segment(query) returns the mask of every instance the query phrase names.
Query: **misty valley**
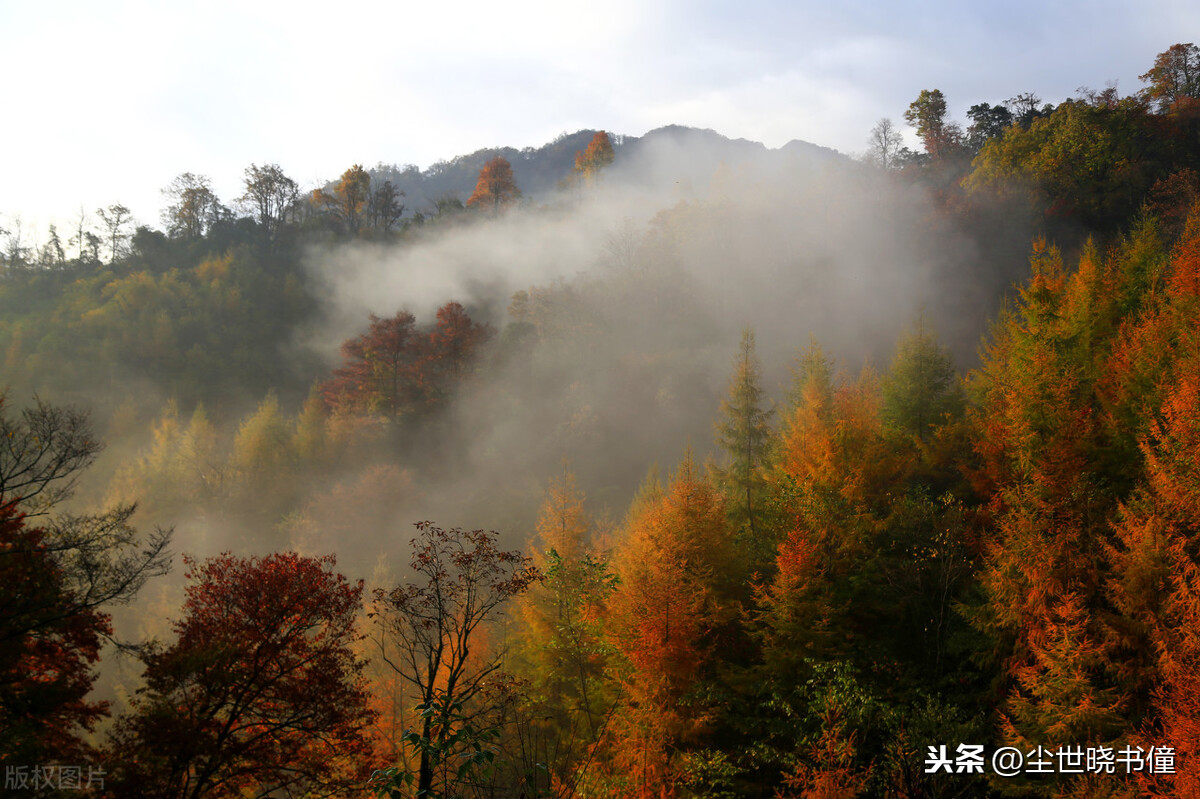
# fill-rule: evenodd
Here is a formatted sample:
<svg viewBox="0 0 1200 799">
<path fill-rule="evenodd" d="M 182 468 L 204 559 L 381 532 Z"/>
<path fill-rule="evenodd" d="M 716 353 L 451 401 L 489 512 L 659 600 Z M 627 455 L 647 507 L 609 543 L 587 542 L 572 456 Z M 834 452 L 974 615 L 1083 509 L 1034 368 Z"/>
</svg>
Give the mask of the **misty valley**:
<svg viewBox="0 0 1200 799">
<path fill-rule="evenodd" d="M 136 226 L 119 203 L 36 233 L 10 225 L 0 261 L 0 766 L 12 795 L 147 797 L 1120 797 L 1200 795 L 1200 49 L 1180 44 L 1160 55 L 1135 94 L 1085 90 L 1055 106 L 1028 92 L 949 120 L 941 91 L 922 90 L 904 116 L 922 149 L 907 149 L 897 124 L 881 118 L 859 158 L 796 140 L 778 149 L 676 125 L 635 137 L 585 129 L 539 147 L 487 149 L 428 167 L 356 164 L 322 185 L 304 188 L 275 163 L 246 167 L 241 197 L 218 197 L 209 178 L 185 171 L 164 189 L 162 227 Z"/>
</svg>

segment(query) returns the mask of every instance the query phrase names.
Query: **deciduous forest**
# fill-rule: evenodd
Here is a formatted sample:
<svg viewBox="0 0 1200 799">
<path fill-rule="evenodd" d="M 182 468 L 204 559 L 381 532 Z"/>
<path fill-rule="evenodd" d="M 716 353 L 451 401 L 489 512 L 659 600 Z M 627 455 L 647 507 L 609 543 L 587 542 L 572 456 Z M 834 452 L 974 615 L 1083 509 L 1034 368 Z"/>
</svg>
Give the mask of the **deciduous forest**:
<svg viewBox="0 0 1200 799">
<path fill-rule="evenodd" d="M 359 164 L 308 190 L 273 163 L 246 167 L 241 197 L 217 197 L 207 176 L 184 172 L 163 190 L 162 227 L 134 226 L 124 205 L 80 212 L 69 230 L 5 231 L 0 278 L 0 767 L 39 795 L 139 797 L 1063 797 L 1200 797 L 1200 47 L 1176 43 L 1148 65 L 1137 93 L 1086 89 L 1054 106 L 1022 87 L 1003 104 L 977 103 L 957 122 L 938 88 L 920 89 L 902 121 L 879 119 L 858 159 L 797 142 L 775 151 L 710 132 L 668 127 L 637 140 L 588 129 L 539 150 L 484 151 L 432 170 Z M 473 183 L 418 202 L 416 186 L 468 163 Z M 1005 777 L 991 758 L 1005 747 L 1025 754 L 1025 768 Z M 919 135 L 920 152 L 904 147 L 903 124 Z M 55 768 L 58 789 L 32 787 Z"/>
</svg>

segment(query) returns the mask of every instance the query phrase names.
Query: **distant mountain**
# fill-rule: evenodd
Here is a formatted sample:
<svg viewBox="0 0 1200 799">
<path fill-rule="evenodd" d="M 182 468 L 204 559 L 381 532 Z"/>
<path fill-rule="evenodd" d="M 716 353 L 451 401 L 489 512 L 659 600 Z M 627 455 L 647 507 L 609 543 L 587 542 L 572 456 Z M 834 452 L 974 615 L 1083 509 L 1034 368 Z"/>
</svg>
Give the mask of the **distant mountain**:
<svg viewBox="0 0 1200 799">
<path fill-rule="evenodd" d="M 651 130 L 641 137 L 612 135 L 616 157 L 610 171 L 613 178 L 635 184 L 660 185 L 676 182 L 705 183 L 722 164 L 734 168 L 744 165 L 767 167 L 779 159 L 802 159 L 815 165 L 848 159 L 838 151 L 795 139 L 775 151 L 758 142 L 726 137 L 711 130 L 672 125 Z M 481 167 L 492 158 L 502 156 L 512 164 L 515 179 L 524 196 L 537 201 L 554 194 L 560 182 L 573 173 L 576 153 L 585 149 L 596 131 L 584 130 L 562 135 L 542 147 L 517 150 L 511 147 L 489 148 L 435 163 L 424 171 L 416 167 L 380 164 L 369 170 L 374 183 L 390 180 L 405 194 L 406 217 L 415 212 L 430 213 L 439 199 L 454 198 L 465 202 L 473 190 Z"/>
</svg>

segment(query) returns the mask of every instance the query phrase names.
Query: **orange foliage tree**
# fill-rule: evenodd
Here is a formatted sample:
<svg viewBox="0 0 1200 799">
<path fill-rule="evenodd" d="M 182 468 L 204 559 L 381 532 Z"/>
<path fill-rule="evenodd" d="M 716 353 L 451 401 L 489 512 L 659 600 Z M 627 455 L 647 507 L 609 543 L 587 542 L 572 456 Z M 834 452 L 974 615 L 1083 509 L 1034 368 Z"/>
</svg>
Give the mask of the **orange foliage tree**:
<svg viewBox="0 0 1200 799">
<path fill-rule="evenodd" d="M 551 480 L 540 512 L 534 540 L 530 544 L 533 561 L 546 578 L 519 599 L 518 614 L 522 622 L 515 660 L 518 675 L 528 680 L 527 702 L 534 734 L 529 735 L 530 746 L 537 746 L 537 761 L 546 765 L 551 786 L 575 784 L 583 775 L 574 770 L 586 768 L 586 758 L 601 731 L 614 699 L 603 675 L 612 649 L 604 638 L 602 623 L 616 580 L 603 553 L 592 552 L 590 519 L 584 508 L 585 498 L 570 471 L 559 479 Z"/>
<path fill-rule="evenodd" d="M 328 213 L 345 234 L 356 237 L 360 230 L 370 196 L 370 175 L 361 165 L 355 164 L 343 173 L 332 194 L 321 189 L 315 190 L 312 195 L 312 203 Z"/>
<path fill-rule="evenodd" d="M 907 463 L 891 449 L 884 437 L 881 396 L 878 378 L 868 370 L 856 382 L 834 387 L 831 366 L 815 343 L 802 357 L 791 397 L 793 406 L 785 417 L 771 476 L 785 526 L 776 561 L 776 574 L 761 590 L 758 598 L 766 659 L 782 671 L 797 670 L 802 659 L 831 653 L 833 631 L 839 627 L 844 634 L 844 602 L 836 597 L 844 590 L 848 576 L 860 568 L 872 550 L 877 527 L 876 506 L 894 485 L 901 483 Z"/>
<path fill-rule="evenodd" d="M 590 184 L 597 180 L 602 170 L 613 162 L 615 157 L 611 140 L 606 131 L 598 131 L 593 137 L 585 151 L 576 152 L 574 169 L 586 182 Z"/>
<path fill-rule="evenodd" d="M 475 189 L 467 201 L 467 206 L 487 210 L 494 213 L 518 200 L 521 195 L 515 181 L 511 164 L 504 157 L 497 156 L 486 163 L 480 171 Z"/>
<path fill-rule="evenodd" d="M 427 354 L 425 358 L 424 380 L 427 384 L 426 392 L 430 402 L 444 400 L 455 386 L 468 375 L 477 352 L 491 337 L 493 332 L 490 326 L 472 320 L 463 306 L 456 302 L 449 302 L 437 310 L 435 327 L 427 335 Z"/>
<path fill-rule="evenodd" d="M 1200 796 L 1200 668 L 1200 612 L 1200 561 L 1194 544 L 1200 529 L 1200 341 L 1195 321 L 1200 313 L 1200 209 L 1193 209 L 1183 236 L 1174 249 L 1162 288 L 1150 298 L 1145 311 L 1122 328 L 1122 351 L 1110 359 L 1112 422 L 1140 432 L 1137 448 L 1145 463 L 1145 479 L 1121 507 L 1114 525 L 1116 540 L 1109 553 L 1114 573 L 1108 593 L 1117 611 L 1112 658 L 1121 665 L 1124 684 L 1137 702 L 1143 719 L 1138 744 L 1176 747 L 1176 774 L 1141 775 L 1143 786 L 1154 796 Z"/>
<path fill-rule="evenodd" d="M 1150 84 L 1140 93 L 1144 99 L 1157 105 L 1160 111 L 1165 113 L 1178 109 L 1184 102 L 1200 100 L 1200 48 L 1192 43 L 1177 43 L 1158 55 L 1152 68 L 1138 79 Z"/>
<path fill-rule="evenodd" d="M 733 556 L 723 500 L 718 491 L 698 475 L 689 452 L 664 491 L 651 490 L 630 515 L 626 539 L 614 557 L 620 581 L 612 599 L 609 622 L 613 644 L 620 655 L 612 668 L 624 699 L 613 721 L 608 747 L 614 771 L 624 782 L 624 796 L 671 796 L 681 769 L 680 753 L 700 739 L 711 719 L 703 702 L 689 695 L 700 685 L 710 661 L 711 645 L 732 611 L 728 603 Z"/>
<path fill-rule="evenodd" d="M 105 513 L 86 515 L 62 513 L 61 504 L 71 496 L 80 472 L 92 463 L 103 446 L 96 440 L 86 413 L 40 401 L 11 416 L 0 393 L 0 767 L 84 761 L 93 750 L 84 737 L 107 712 L 107 703 L 87 698 L 97 675 L 92 671 L 104 640 L 111 640 L 110 617 L 101 608 L 130 601 L 148 578 L 169 571 L 169 530 L 141 539 L 128 523 L 136 508 L 133 504 L 117 505 Z M 36 526 L 28 523 L 28 518 L 40 518 Z"/>
<path fill-rule="evenodd" d="M 979 402 L 972 415 L 980 467 L 974 474 L 978 491 L 987 500 L 981 533 L 985 553 L 980 583 L 987 601 L 972 615 L 977 626 L 991 638 L 1008 689 L 1000 724 L 1002 737 L 1012 745 L 1114 744 L 1128 739 L 1145 709 L 1148 649 L 1136 641 L 1130 608 L 1150 597 L 1116 599 L 1119 613 L 1114 614 L 1112 580 L 1128 570 L 1110 544 L 1119 504 L 1143 478 L 1143 460 L 1136 452 L 1137 435 L 1146 429 L 1146 410 L 1156 405 L 1153 372 L 1165 366 L 1163 349 L 1154 341 L 1164 330 L 1155 319 L 1156 296 L 1166 263 L 1153 225 L 1134 228 L 1104 259 L 1086 247 L 1073 274 L 1067 272 L 1057 251 L 1038 241 L 1033 256 L 1034 274 L 1014 309 L 1000 323 L 973 386 Z"/>
<path fill-rule="evenodd" d="M 1160 796 L 1200 796 L 1200 628 L 1200 560 L 1193 545 L 1200 532 L 1200 384 L 1200 350 L 1185 362 L 1189 373 L 1181 374 L 1162 407 L 1162 418 L 1143 445 L 1148 467 L 1148 483 L 1125 508 L 1116 527 L 1121 546 L 1117 553 L 1118 579 L 1113 586 L 1117 603 L 1142 635 L 1139 641 L 1157 654 L 1153 664 L 1154 708 L 1142 735 L 1149 746 L 1174 746 L 1178 764 L 1177 773 L 1142 777 Z"/>
</svg>

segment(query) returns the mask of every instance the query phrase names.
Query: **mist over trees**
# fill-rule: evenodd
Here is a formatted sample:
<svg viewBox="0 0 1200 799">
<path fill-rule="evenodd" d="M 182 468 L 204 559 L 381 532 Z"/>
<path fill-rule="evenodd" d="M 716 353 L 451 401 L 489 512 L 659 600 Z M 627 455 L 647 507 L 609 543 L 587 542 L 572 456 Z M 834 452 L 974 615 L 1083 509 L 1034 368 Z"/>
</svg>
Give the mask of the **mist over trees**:
<svg viewBox="0 0 1200 799">
<path fill-rule="evenodd" d="M 354 164 L 324 186 L 303 187 L 276 164 L 248 165 L 240 197 L 218 198 L 209 177 L 183 171 L 165 190 L 161 229 L 134 225 L 120 202 L 78 216 L 38 244 L 10 221 L 0 262 L 0 340 L 5 384 L 0 423 L 0 765 L 103 765 L 112 796 L 962 796 L 1189 796 L 1200 790 L 1196 554 L 1200 500 L 1200 127 L 1196 46 L 1178 43 L 1157 57 L 1135 96 L 1087 89 L 1053 106 L 1029 91 L 971 106 L 960 122 L 940 89 L 920 88 L 902 118 L 921 142 L 915 153 L 888 116 L 863 135 L 868 151 L 857 161 L 798 141 L 777 150 L 699 130 L 667 127 L 637 139 L 594 130 L 565 135 L 543 148 L 485 150 L 430 168 Z M 928 767 L 931 748 L 962 745 L 1119 753 L 1140 768 L 1002 776 Z"/>
</svg>

